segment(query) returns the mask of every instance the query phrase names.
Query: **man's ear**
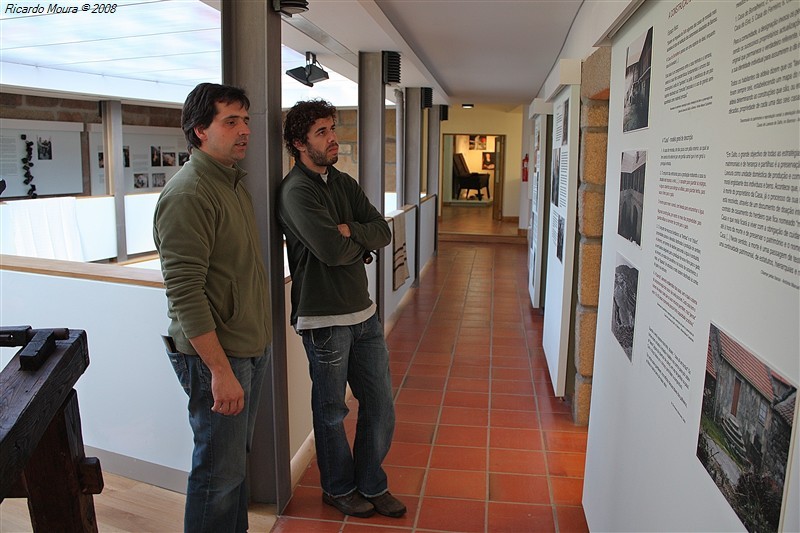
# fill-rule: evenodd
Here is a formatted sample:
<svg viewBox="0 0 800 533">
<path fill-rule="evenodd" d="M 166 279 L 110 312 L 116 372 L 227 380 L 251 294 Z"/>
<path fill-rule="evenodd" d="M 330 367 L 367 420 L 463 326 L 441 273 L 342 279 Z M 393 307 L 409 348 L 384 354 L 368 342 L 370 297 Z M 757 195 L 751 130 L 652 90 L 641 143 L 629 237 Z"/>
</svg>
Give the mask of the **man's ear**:
<svg viewBox="0 0 800 533">
<path fill-rule="evenodd" d="M 305 151 L 305 143 L 297 139 L 296 138 L 293 142 L 294 147 L 300 151 Z"/>
<path fill-rule="evenodd" d="M 202 126 L 196 126 L 195 128 L 194 126 L 194 131 L 197 136 L 201 141 L 201 142 L 205 142 L 207 140 L 207 136 L 205 132 L 206 128 Z"/>
</svg>

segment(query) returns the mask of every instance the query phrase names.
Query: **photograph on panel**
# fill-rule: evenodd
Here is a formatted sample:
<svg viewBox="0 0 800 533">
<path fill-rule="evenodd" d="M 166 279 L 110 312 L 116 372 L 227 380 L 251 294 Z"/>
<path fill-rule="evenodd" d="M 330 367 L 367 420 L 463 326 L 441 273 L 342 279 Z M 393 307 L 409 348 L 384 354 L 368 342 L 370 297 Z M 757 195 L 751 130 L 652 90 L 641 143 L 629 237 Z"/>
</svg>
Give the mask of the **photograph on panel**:
<svg viewBox="0 0 800 533">
<path fill-rule="evenodd" d="M 642 129 L 648 127 L 650 98 L 650 82 L 653 34 L 653 28 L 651 27 L 628 47 L 626 53 L 625 91 L 623 126 L 623 131 L 627 132 Z"/>
<path fill-rule="evenodd" d="M 568 141 L 569 127 L 568 128 L 569 120 L 569 100 L 565 100 L 563 105 L 562 124 L 562 129 L 561 144 L 566 145 Z"/>
<path fill-rule="evenodd" d="M 555 207 L 559 207 L 560 181 L 560 173 L 561 147 L 555 149 L 554 147 L 551 162 L 551 202 Z"/>
<path fill-rule="evenodd" d="M 647 152 L 643 150 L 622 152 L 618 221 L 618 234 L 629 241 L 641 246 L 641 236 L 643 212 L 644 187 Z"/>
<path fill-rule="evenodd" d="M 165 186 L 166 180 L 166 174 L 160 172 L 158 173 L 152 173 L 152 182 L 151 187 L 161 187 Z"/>
<path fill-rule="evenodd" d="M 559 261 L 563 263 L 564 238 L 565 236 L 565 220 L 563 216 L 558 215 L 557 227 L 556 244 L 556 255 Z"/>
<path fill-rule="evenodd" d="M 634 334 L 639 271 L 621 255 L 617 253 L 616 260 L 612 305 L 612 316 L 611 331 L 631 362 Z"/>
<path fill-rule="evenodd" d="M 38 160 L 53 160 L 52 145 L 52 138 L 47 137 L 38 136 L 37 145 L 37 156 Z"/>
<path fill-rule="evenodd" d="M 150 166 L 156 166 L 161 167 L 161 147 L 157 146 L 151 145 L 151 159 Z"/>
<path fill-rule="evenodd" d="M 134 173 L 134 188 L 138 189 L 143 188 L 149 188 L 149 173 Z"/>
<path fill-rule="evenodd" d="M 697 457 L 748 531 L 778 531 L 781 513 L 796 408 L 797 388 L 731 335 L 712 323 L 709 332 L 706 368 L 697 451 Z"/>
<path fill-rule="evenodd" d="M 162 162 L 163 166 L 176 166 L 176 155 L 174 151 L 163 151 L 162 154 Z"/>
</svg>

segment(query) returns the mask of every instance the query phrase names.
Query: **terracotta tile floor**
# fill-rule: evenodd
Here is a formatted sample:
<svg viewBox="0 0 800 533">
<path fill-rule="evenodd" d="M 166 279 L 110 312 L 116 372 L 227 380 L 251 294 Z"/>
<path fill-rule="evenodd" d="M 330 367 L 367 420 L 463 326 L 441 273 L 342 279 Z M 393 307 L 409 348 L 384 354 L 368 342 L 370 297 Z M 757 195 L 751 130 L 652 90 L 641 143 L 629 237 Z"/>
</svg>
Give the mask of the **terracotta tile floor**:
<svg viewBox="0 0 800 533">
<path fill-rule="evenodd" d="M 568 404 L 553 396 L 541 344 L 543 315 L 530 307 L 526 277 L 526 247 L 521 245 L 441 242 L 438 255 L 423 275 L 418 288 L 403 309 L 388 336 L 396 402 L 397 423 L 392 448 L 384 464 L 389 477 L 390 490 L 407 504 L 408 512 L 402 519 L 392 519 L 376 515 L 367 519 L 348 518 L 322 503 L 317 464 L 312 462 L 274 528 L 274 532 L 485 532 L 588 531 L 581 504 L 587 428 L 572 425 Z M 353 399 L 346 425 L 352 438 L 357 402 Z"/>
</svg>

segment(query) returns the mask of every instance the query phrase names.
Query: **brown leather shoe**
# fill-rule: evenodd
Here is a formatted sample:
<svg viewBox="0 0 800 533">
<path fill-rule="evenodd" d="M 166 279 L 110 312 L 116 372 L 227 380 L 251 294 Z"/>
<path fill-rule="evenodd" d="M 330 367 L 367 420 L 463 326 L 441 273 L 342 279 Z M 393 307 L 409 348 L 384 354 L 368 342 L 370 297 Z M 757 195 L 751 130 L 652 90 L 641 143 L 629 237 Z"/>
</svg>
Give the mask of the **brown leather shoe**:
<svg viewBox="0 0 800 533">
<path fill-rule="evenodd" d="M 336 497 L 331 496 L 323 492 L 322 499 L 325 504 L 333 506 L 346 515 L 365 518 L 373 515 L 376 509 L 373 504 L 356 491 L 354 491 L 347 495 Z"/>
<path fill-rule="evenodd" d="M 402 517 L 406 512 L 406 506 L 399 500 L 393 496 L 388 491 L 380 495 L 367 499 L 374 507 L 375 511 L 382 515 L 395 518 Z"/>
</svg>

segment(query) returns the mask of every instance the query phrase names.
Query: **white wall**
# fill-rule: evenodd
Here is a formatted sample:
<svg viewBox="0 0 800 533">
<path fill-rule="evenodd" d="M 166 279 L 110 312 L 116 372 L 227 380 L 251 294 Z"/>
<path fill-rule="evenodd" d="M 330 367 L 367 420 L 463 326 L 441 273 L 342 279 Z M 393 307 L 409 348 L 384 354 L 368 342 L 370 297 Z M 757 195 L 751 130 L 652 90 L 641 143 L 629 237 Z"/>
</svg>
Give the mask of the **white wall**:
<svg viewBox="0 0 800 533">
<path fill-rule="evenodd" d="M 76 384 L 85 445 L 185 473 L 190 467 L 192 440 L 186 413 L 186 396 L 179 385 L 165 352 L 160 336 L 167 329 L 166 300 L 163 289 L 25 273 L 2 270 L 0 276 L 3 297 L 0 306 L 3 323 L 9 325 L 29 325 L 35 328 L 65 327 L 86 330 L 91 364 Z M 2 362 L 4 367 L 17 350 L 3 349 Z M 186 483 L 176 479 L 178 487 Z"/>
</svg>

